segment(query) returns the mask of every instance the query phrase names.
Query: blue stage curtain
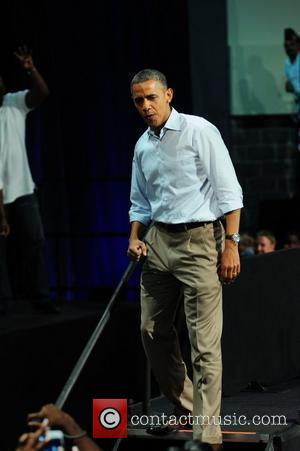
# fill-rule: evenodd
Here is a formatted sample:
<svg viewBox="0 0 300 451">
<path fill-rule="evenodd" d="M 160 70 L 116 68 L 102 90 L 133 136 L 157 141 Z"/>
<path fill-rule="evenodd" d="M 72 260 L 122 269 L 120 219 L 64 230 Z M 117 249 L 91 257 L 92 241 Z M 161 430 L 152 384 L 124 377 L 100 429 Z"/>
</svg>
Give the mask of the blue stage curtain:
<svg viewBox="0 0 300 451">
<path fill-rule="evenodd" d="M 38 187 L 47 240 L 47 253 L 50 279 L 53 295 L 59 294 L 68 299 L 88 298 L 97 287 L 115 287 L 128 263 L 126 254 L 129 229 L 128 217 L 131 164 L 135 142 L 146 127 L 135 111 L 130 96 L 129 84 L 133 75 L 142 68 L 153 67 L 165 72 L 175 92 L 174 107 L 191 114 L 188 31 L 186 3 L 179 0 L 168 1 L 154 0 L 150 2 L 143 0 L 105 2 L 93 1 L 87 2 L 59 1 L 22 2 L 12 0 L 6 3 L 2 14 L 4 27 L 1 31 L 2 41 L 5 45 L 5 61 L 9 87 L 16 89 L 27 86 L 29 81 L 13 61 L 12 51 L 20 43 L 26 42 L 33 50 L 36 64 L 49 84 L 51 95 L 42 107 L 29 115 L 27 144 L 31 167 Z M 137 291 L 138 272 L 130 282 L 129 298 Z"/>
</svg>

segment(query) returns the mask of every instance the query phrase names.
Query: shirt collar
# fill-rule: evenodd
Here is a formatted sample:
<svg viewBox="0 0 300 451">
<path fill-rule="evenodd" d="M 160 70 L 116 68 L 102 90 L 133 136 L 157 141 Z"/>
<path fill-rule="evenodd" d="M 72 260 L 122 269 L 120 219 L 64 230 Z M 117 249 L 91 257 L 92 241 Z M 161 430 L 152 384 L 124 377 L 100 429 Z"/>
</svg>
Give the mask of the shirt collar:
<svg viewBox="0 0 300 451">
<path fill-rule="evenodd" d="M 180 116 L 178 112 L 172 107 L 170 116 L 169 117 L 163 128 L 162 128 L 160 132 L 160 136 L 162 136 L 166 130 L 167 129 L 178 131 L 181 131 L 181 125 Z M 147 131 L 149 135 L 155 135 L 154 131 L 149 127 L 148 127 Z"/>
</svg>

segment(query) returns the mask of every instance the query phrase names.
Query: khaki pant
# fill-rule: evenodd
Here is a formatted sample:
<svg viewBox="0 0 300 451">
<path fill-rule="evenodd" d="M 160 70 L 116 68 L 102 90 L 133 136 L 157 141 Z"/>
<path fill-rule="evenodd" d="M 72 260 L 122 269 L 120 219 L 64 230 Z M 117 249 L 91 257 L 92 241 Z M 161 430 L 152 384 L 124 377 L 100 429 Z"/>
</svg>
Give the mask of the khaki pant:
<svg viewBox="0 0 300 451">
<path fill-rule="evenodd" d="M 148 255 L 143 267 L 141 279 L 141 305 L 142 309 L 141 328 L 143 344 L 156 378 L 162 391 L 173 404 L 193 412 L 194 421 L 199 424 L 194 425 L 194 438 L 210 443 L 222 443 L 221 429 L 218 423 L 220 413 L 222 373 L 221 348 L 220 342 L 222 330 L 222 289 L 217 273 L 217 268 L 221 255 L 224 231 L 219 221 L 200 227 L 177 233 L 168 232 L 159 225 L 152 226 L 145 239 L 148 251 Z M 184 296 L 184 306 L 191 347 L 193 370 L 193 384 L 189 378 L 182 358 L 176 331 L 173 323 L 181 290 Z"/>
</svg>

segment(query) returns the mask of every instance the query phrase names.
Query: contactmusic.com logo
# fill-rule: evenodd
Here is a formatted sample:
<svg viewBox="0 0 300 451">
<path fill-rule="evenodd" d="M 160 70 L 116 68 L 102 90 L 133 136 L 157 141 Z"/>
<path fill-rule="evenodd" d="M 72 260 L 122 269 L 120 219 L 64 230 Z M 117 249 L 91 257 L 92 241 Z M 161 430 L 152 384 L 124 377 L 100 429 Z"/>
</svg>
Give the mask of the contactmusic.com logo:
<svg viewBox="0 0 300 451">
<path fill-rule="evenodd" d="M 127 438 L 127 399 L 93 399 L 93 438 Z"/>
</svg>

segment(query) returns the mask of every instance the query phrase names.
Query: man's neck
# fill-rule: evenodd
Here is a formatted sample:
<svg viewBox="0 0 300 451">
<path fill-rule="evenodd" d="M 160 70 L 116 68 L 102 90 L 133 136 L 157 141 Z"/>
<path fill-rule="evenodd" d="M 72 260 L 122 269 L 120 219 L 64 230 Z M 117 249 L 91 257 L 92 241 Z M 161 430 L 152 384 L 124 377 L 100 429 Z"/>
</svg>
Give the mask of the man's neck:
<svg viewBox="0 0 300 451">
<path fill-rule="evenodd" d="M 170 109 L 169 114 L 167 118 L 159 127 L 154 127 L 150 129 L 155 133 L 155 135 L 159 137 L 160 136 L 160 132 L 163 127 L 164 127 L 168 120 L 170 116 L 172 111 L 172 107 L 170 107 Z"/>
<path fill-rule="evenodd" d="M 160 126 L 155 128 L 151 128 L 151 129 L 154 133 L 155 135 L 159 137 L 160 136 L 160 132 L 161 130 L 164 126 L 166 122 L 164 123 Z"/>
<path fill-rule="evenodd" d="M 288 54 L 288 57 L 292 65 L 294 63 L 300 53 L 300 50 L 297 51 L 297 52 L 290 54 Z"/>
</svg>

